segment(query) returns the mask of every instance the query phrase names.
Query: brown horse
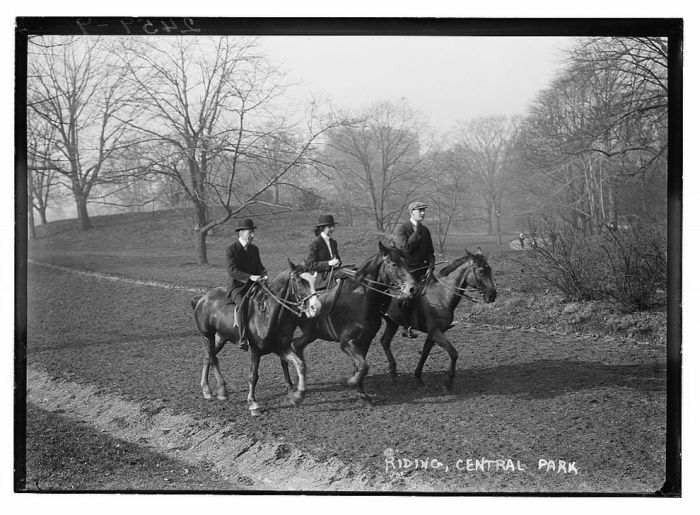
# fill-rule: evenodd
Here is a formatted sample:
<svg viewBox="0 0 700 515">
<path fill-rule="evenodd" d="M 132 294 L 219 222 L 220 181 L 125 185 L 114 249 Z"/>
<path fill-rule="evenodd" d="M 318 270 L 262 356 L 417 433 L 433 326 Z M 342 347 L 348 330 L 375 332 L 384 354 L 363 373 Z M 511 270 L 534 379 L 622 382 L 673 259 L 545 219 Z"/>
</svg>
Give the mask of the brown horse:
<svg viewBox="0 0 700 515">
<path fill-rule="evenodd" d="M 247 335 L 250 346 L 250 363 L 248 405 L 251 415 L 258 416 L 261 412 L 255 398 L 255 388 L 257 383 L 260 357 L 267 354 L 274 353 L 287 363 L 293 364 L 299 377 L 297 389 L 290 393 L 290 400 L 296 405 L 303 399 L 306 387 L 306 365 L 291 347 L 293 333 L 301 316 L 312 318 L 319 315 L 321 305 L 314 287 L 315 277 L 300 266 L 296 266 L 290 261 L 290 268 L 273 279 L 269 286 L 259 282 L 252 288 L 241 306 L 245 311 Z M 208 383 L 209 369 L 213 370 L 217 383 L 217 399 L 226 400 L 228 396 L 225 382 L 219 369 L 217 355 L 227 340 L 237 340 L 238 330 L 234 323 L 233 308 L 228 302 L 225 288 L 219 287 L 210 291 L 205 295 L 192 298 L 196 326 L 206 340 L 203 344 L 205 352 L 201 381 L 203 395 L 207 399 L 213 397 Z M 216 332 L 223 336 L 221 343 L 216 343 Z"/>
<path fill-rule="evenodd" d="M 350 386 L 356 387 L 359 395 L 364 404 L 371 405 L 372 401 L 364 391 L 363 380 L 369 369 L 365 359 L 372 340 L 381 326 L 381 313 L 387 310 L 391 298 L 406 298 L 415 295 L 415 281 L 409 271 L 402 251 L 393 247 L 386 247 L 379 241 L 379 253 L 369 259 L 354 273 L 354 277 L 342 279 L 336 287 L 321 297 L 323 315 L 315 319 L 297 319 L 303 334 L 294 340 L 292 346 L 302 359 L 305 346 L 317 339 L 339 342 L 342 351 L 353 359 L 355 373 L 345 382 Z M 288 384 L 293 388 L 293 384 L 289 375 L 288 364 L 283 361 L 282 366 Z"/>
<path fill-rule="evenodd" d="M 482 295 L 485 302 L 490 303 L 495 301 L 497 293 L 492 276 L 492 271 L 484 256 L 478 251 L 475 255 L 466 250 L 466 255 L 456 260 L 442 269 L 437 276 L 430 276 L 423 290 L 415 300 L 411 326 L 427 334 L 419 362 L 413 374 L 420 383 L 424 364 L 435 342 L 449 354 L 450 362 L 446 387 L 452 389 L 458 352 L 444 334 L 452 325 L 454 312 L 462 297 L 475 302 L 467 293 L 468 289 L 474 289 Z M 390 374 L 393 379 L 397 375 L 396 362 L 390 348 L 392 339 L 401 323 L 402 310 L 393 302 L 390 311 L 391 318 L 387 317 L 387 326 L 380 340 L 389 363 Z"/>
</svg>

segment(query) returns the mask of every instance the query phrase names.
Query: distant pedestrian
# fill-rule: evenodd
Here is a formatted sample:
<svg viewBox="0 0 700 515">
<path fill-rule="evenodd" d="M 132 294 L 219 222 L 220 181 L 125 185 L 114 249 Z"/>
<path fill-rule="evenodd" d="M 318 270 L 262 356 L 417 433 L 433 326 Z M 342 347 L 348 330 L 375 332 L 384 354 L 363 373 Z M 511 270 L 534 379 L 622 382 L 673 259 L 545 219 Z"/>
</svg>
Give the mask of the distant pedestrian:
<svg viewBox="0 0 700 515">
<path fill-rule="evenodd" d="M 525 242 L 524 234 L 521 232 L 519 235 L 519 240 L 521 248 L 522 249 L 524 249 L 524 240 Z"/>
</svg>

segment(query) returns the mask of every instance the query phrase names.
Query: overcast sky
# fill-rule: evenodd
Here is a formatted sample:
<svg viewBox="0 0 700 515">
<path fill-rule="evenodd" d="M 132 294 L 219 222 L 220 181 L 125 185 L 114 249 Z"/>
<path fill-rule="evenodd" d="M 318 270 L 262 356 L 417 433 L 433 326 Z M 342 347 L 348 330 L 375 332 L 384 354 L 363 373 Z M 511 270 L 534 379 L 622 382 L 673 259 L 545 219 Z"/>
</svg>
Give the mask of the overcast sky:
<svg viewBox="0 0 700 515">
<path fill-rule="evenodd" d="M 262 45 L 270 57 L 282 63 L 293 81 L 302 81 L 307 89 L 330 98 L 341 107 L 360 108 L 379 100 L 396 100 L 404 98 L 415 108 L 423 112 L 438 130 L 448 130 L 456 121 L 494 114 L 524 114 L 529 103 L 540 89 L 544 89 L 562 65 L 562 50 L 571 45 L 571 38 L 539 37 L 389 37 L 384 36 L 362 37 L 315 36 L 310 37 L 273 36 L 261 38 Z"/>
</svg>

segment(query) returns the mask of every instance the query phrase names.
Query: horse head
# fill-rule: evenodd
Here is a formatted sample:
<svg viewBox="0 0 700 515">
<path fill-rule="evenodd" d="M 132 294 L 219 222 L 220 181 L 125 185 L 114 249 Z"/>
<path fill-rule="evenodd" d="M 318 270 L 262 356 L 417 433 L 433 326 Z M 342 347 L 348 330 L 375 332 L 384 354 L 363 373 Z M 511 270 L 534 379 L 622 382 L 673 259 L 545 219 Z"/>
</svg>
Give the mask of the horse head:
<svg viewBox="0 0 700 515">
<path fill-rule="evenodd" d="M 385 246 L 379 240 L 379 249 L 382 256 L 382 262 L 378 274 L 378 281 L 387 284 L 400 288 L 399 298 L 412 298 L 416 293 L 416 283 L 407 264 L 404 253 L 399 248 Z"/>
<path fill-rule="evenodd" d="M 466 256 L 471 262 L 471 269 L 466 273 L 464 281 L 467 286 L 474 288 L 482 294 L 485 302 L 490 303 L 495 301 L 497 294 L 495 283 L 492 276 L 492 270 L 485 257 L 482 253 L 480 249 L 474 254 L 465 249 Z"/>
<path fill-rule="evenodd" d="M 292 293 L 300 311 L 304 313 L 309 318 L 317 317 L 320 313 L 321 309 L 321 303 L 315 288 L 315 276 L 308 272 L 305 267 L 296 265 L 292 261 L 288 259 L 290 271 L 290 284 Z"/>
</svg>

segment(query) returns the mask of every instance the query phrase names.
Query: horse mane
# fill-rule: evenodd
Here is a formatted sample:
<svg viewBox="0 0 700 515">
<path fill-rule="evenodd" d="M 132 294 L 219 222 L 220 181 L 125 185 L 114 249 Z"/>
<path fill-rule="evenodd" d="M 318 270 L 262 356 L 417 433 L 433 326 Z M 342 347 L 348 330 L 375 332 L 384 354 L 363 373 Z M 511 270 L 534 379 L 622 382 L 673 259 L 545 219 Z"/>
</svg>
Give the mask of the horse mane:
<svg viewBox="0 0 700 515">
<path fill-rule="evenodd" d="M 440 270 L 438 275 L 441 277 L 445 277 L 451 273 L 466 262 L 466 261 L 472 257 L 469 253 L 466 255 L 461 257 L 457 259 Z"/>
<path fill-rule="evenodd" d="M 375 277 L 377 273 L 379 268 L 379 264 L 381 260 L 380 253 L 375 254 L 366 259 L 364 263 L 358 268 L 352 280 L 354 283 L 359 284 L 365 277 L 370 276 Z"/>
<path fill-rule="evenodd" d="M 480 268 L 484 268 L 488 267 L 485 257 L 481 254 L 473 254 L 467 251 L 465 256 L 460 257 L 453 262 L 447 265 L 439 271 L 439 276 L 444 277 L 451 273 L 466 262 L 467 260 L 472 259 L 475 265 Z"/>
</svg>

